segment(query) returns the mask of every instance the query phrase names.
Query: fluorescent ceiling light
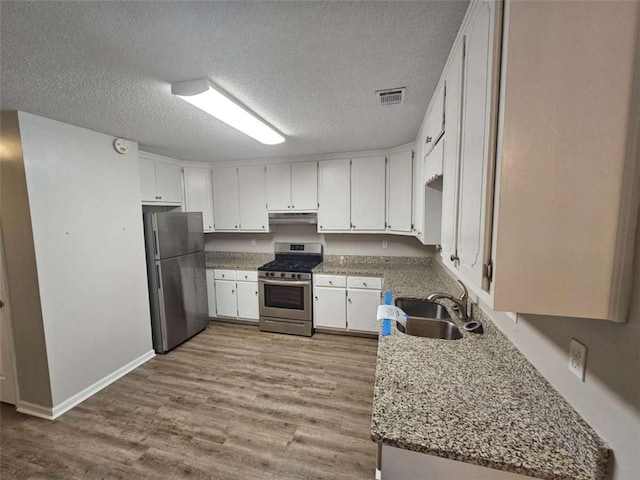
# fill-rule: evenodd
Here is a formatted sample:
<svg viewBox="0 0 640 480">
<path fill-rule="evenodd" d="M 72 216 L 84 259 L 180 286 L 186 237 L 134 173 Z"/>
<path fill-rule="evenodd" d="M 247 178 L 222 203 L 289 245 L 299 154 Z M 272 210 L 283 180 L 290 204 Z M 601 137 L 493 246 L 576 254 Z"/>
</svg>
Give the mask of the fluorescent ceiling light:
<svg viewBox="0 0 640 480">
<path fill-rule="evenodd" d="M 285 141 L 284 137 L 249 111 L 234 102 L 213 88 L 206 79 L 172 84 L 172 93 L 189 103 L 251 137 L 264 144 L 269 145 L 281 144 Z"/>
</svg>

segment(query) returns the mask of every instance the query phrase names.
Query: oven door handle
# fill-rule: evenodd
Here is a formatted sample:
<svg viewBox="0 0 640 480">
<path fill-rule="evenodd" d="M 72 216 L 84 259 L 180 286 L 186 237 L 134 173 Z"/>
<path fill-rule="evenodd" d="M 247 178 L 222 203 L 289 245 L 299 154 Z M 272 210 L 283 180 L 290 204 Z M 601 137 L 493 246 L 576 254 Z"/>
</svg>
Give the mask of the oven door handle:
<svg viewBox="0 0 640 480">
<path fill-rule="evenodd" d="M 259 283 L 268 285 L 283 286 L 310 286 L 310 280 L 298 281 L 294 281 L 284 280 L 286 281 L 273 280 L 259 279 Z"/>
</svg>

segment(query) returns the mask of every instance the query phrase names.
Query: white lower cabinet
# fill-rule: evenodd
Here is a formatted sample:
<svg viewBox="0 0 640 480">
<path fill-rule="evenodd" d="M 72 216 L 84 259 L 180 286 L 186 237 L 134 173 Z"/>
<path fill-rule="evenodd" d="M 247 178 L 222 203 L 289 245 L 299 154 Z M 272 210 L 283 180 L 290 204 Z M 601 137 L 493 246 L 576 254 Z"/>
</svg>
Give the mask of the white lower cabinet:
<svg viewBox="0 0 640 480">
<path fill-rule="evenodd" d="M 377 308 L 380 304 L 382 279 L 374 277 L 360 277 L 333 275 L 315 275 L 314 280 L 314 328 L 327 328 L 346 331 L 377 333 L 379 329 L 376 317 Z"/>
<path fill-rule="evenodd" d="M 237 301 L 236 282 L 233 280 L 215 280 L 216 310 L 216 316 L 232 317 L 236 318 L 238 314 Z"/>
<path fill-rule="evenodd" d="M 209 317 L 215 317 L 217 308 L 216 307 L 216 299 L 215 284 L 214 269 L 206 269 L 207 296 L 208 300 L 208 313 Z"/>
<path fill-rule="evenodd" d="M 379 328 L 377 317 L 377 309 L 381 302 L 381 290 L 357 289 L 347 289 L 347 329 L 350 331 L 378 332 Z"/>
<path fill-rule="evenodd" d="M 314 324 L 316 328 L 327 328 L 346 329 L 347 325 L 346 316 L 346 307 L 345 302 L 346 288 L 322 287 L 315 286 L 314 289 Z"/>
<path fill-rule="evenodd" d="M 209 317 L 222 317 L 258 320 L 259 316 L 259 307 L 257 271 L 244 271 L 213 269 L 207 269 L 207 286 L 209 297 Z"/>
<path fill-rule="evenodd" d="M 381 474 L 383 480 L 406 479 L 455 480 L 534 480 L 536 478 L 520 474 L 481 466 L 403 449 L 382 444 Z"/>
<path fill-rule="evenodd" d="M 240 318 L 255 320 L 259 319 L 258 282 L 238 281 L 236 285 L 237 287 L 237 316 Z"/>
</svg>

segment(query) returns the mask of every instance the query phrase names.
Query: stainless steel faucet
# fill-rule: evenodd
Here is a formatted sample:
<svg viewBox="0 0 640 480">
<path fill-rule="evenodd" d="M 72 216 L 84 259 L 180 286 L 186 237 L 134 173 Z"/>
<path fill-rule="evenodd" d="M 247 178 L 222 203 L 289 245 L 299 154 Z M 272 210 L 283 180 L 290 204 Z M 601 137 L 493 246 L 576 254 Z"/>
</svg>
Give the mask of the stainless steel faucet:
<svg viewBox="0 0 640 480">
<path fill-rule="evenodd" d="M 467 321 L 471 320 L 469 314 L 467 298 L 468 300 L 468 293 L 467 289 L 463 283 L 458 280 L 458 283 L 462 286 L 463 292 L 458 298 L 448 293 L 439 292 L 433 293 L 427 297 L 427 301 L 433 301 L 437 299 L 445 298 L 454 302 L 457 306 L 459 310 L 460 314 L 460 319 L 466 323 Z"/>
</svg>

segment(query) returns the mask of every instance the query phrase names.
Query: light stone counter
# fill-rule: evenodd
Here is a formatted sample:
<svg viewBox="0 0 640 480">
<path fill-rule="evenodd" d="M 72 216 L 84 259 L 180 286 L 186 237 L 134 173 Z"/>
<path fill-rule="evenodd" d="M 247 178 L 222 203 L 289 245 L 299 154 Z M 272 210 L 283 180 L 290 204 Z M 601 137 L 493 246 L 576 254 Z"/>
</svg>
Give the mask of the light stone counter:
<svg viewBox="0 0 640 480">
<path fill-rule="evenodd" d="M 271 261 L 275 258 L 273 254 L 254 253 L 234 252 L 206 252 L 206 268 L 238 270 L 255 270 L 262 265 Z"/>
</svg>

